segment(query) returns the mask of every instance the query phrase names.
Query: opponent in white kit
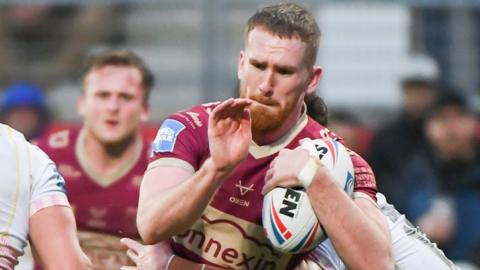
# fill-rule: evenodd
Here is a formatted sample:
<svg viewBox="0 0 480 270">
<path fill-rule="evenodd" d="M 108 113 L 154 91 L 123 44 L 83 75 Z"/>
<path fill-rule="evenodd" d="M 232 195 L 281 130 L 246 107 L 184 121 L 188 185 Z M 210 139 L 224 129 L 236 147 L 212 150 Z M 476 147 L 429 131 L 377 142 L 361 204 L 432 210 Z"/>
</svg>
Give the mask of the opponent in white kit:
<svg viewBox="0 0 480 270">
<path fill-rule="evenodd" d="M 395 269 L 402 270 L 421 270 L 425 269 L 446 270 L 455 270 L 459 269 L 445 255 L 441 250 L 437 248 L 436 244 L 431 242 L 422 232 L 408 221 L 405 216 L 397 211 L 392 204 L 389 204 L 383 194 L 377 193 L 377 202 L 378 206 L 388 222 L 393 247 L 392 249 L 395 262 Z M 331 242 L 327 239 L 309 254 L 309 258 L 306 261 L 307 269 L 319 269 L 315 266 L 318 266 L 322 269 L 335 270 L 343 270 L 347 269 L 336 253 Z"/>
<path fill-rule="evenodd" d="M 59 174 L 53 162 L 37 147 L 27 142 L 22 134 L 5 125 L 0 124 L 0 172 L 1 176 L 0 187 L 0 270 L 14 270 L 18 256 L 22 255 L 28 239 L 31 243 L 45 269 L 91 269 L 89 260 L 81 250 L 76 237 L 76 230 L 74 217 L 69 205 L 64 188 L 64 180 Z"/>
</svg>

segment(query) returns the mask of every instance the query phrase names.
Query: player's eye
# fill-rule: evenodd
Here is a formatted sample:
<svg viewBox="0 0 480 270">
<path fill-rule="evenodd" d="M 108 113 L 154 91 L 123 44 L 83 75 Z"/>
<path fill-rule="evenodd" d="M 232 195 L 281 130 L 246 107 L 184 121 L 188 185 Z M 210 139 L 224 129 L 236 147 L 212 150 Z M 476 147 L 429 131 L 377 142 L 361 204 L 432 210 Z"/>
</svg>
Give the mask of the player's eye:
<svg viewBox="0 0 480 270">
<path fill-rule="evenodd" d="M 285 68 L 280 68 L 276 70 L 278 71 L 277 72 L 282 75 L 289 75 L 293 74 L 293 71 L 289 69 Z"/>
<path fill-rule="evenodd" d="M 119 96 L 121 100 L 128 101 L 132 100 L 133 98 L 133 96 L 132 95 L 122 94 Z"/>
<path fill-rule="evenodd" d="M 106 92 L 104 92 L 100 91 L 102 92 L 98 92 L 94 95 L 97 96 L 99 98 L 104 99 L 108 98 L 110 95 L 109 93 L 105 91 Z"/>
<path fill-rule="evenodd" d="M 266 65 L 258 62 L 253 61 L 249 63 L 251 64 L 251 65 L 260 70 L 264 70 L 266 67 Z"/>
</svg>

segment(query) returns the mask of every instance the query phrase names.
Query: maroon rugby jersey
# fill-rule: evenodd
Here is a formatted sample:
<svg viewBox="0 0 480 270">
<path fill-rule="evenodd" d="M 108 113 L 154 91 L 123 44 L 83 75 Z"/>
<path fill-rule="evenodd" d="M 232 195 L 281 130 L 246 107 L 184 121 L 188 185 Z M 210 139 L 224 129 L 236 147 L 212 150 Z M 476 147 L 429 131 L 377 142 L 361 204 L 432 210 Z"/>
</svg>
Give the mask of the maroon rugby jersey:
<svg viewBox="0 0 480 270">
<path fill-rule="evenodd" d="M 304 138 L 323 138 L 327 137 L 336 138 L 334 134 L 310 118 L 304 113 L 291 131 L 276 142 L 269 145 L 259 146 L 252 142 L 249 148 L 249 155 L 230 175 L 217 191 L 201 217 L 189 230 L 182 234 L 173 237 L 173 246 L 176 254 L 194 261 L 208 263 L 218 266 L 237 269 L 293 269 L 298 262 L 302 255 L 284 255 L 274 251 L 264 234 L 262 226 L 262 212 L 263 196 L 261 192 L 264 182 L 264 178 L 270 163 L 282 148 L 294 149 L 299 145 L 299 141 Z M 149 167 L 164 166 L 177 166 L 196 171 L 209 156 L 208 131 L 208 116 L 217 103 L 211 103 L 199 106 L 171 115 L 162 125 L 153 144 L 153 154 Z M 355 192 L 363 192 L 375 201 L 376 185 L 372 171 L 366 162 L 359 156 L 352 152 L 352 159 L 355 169 Z"/>
<path fill-rule="evenodd" d="M 56 164 L 59 171 L 65 179 L 68 198 L 74 211 L 78 229 L 80 242 L 82 248 L 92 261 L 95 269 L 107 270 L 114 269 L 118 270 L 122 265 L 131 264 L 128 259 L 122 246 L 118 240 L 122 237 L 139 238 L 136 226 L 136 216 L 140 183 L 148 163 L 148 159 L 150 152 L 150 144 L 142 140 L 131 159 L 125 162 L 121 169 L 108 177 L 101 177 L 92 170 L 83 144 L 83 133 L 77 129 L 64 129 L 44 136 L 38 142 L 38 146 L 47 153 Z"/>
</svg>

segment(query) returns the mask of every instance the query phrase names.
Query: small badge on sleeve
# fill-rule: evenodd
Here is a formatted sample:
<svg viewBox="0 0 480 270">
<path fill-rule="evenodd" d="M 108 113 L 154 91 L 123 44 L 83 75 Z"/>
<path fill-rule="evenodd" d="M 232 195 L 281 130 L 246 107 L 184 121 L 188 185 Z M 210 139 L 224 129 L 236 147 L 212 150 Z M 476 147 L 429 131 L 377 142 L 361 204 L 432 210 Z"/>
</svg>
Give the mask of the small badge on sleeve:
<svg viewBox="0 0 480 270">
<path fill-rule="evenodd" d="M 170 119 L 166 119 L 158 131 L 152 147 L 153 153 L 166 152 L 172 152 L 174 148 L 177 137 L 185 127 L 182 123 L 176 120 Z"/>
</svg>

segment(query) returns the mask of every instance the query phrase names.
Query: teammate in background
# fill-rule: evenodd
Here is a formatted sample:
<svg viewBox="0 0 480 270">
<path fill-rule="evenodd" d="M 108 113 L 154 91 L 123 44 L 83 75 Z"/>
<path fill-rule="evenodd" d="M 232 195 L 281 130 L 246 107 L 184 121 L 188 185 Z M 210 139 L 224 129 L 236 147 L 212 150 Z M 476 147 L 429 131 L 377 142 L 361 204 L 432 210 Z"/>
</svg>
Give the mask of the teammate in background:
<svg viewBox="0 0 480 270">
<path fill-rule="evenodd" d="M 0 124 L 0 157 L 2 181 L 0 183 L 0 270 L 13 270 L 17 262 L 17 257 L 21 256 L 28 239 L 34 248 L 42 265 L 47 269 L 70 269 L 74 270 L 91 269 L 91 264 L 80 248 L 76 234 L 76 229 L 74 217 L 65 194 L 64 181 L 58 172 L 53 162 L 37 147 L 27 142 L 22 134 L 5 125 Z"/>
<path fill-rule="evenodd" d="M 271 248 L 261 225 L 261 213 L 263 193 L 274 186 L 284 186 L 298 183 L 280 181 L 274 168 L 273 177 L 265 176 L 271 162 L 282 149 L 295 149 L 302 138 L 317 138 L 336 137 L 324 127 L 307 117 L 304 102 L 305 96 L 312 94 L 321 77 L 321 68 L 314 66 L 318 45 L 320 32 L 314 19 L 308 11 L 294 4 L 279 4 L 266 7 L 255 13 L 248 22 L 245 31 L 245 50 L 240 52 L 238 71 L 241 98 L 202 105 L 174 114 L 162 124 L 153 146 L 153 156 L 142 182 L 137 223 L 142 238 L 148 244 L 172 239 L 175 256 L 164 262 L 164 266 L 173 269 L 178 268 L 185 258 L 199 263 L 239 269 L 293 269 L 299 262 L 302 255 L 279 255 Z M 353 200 L 342 190 L 335 185 L 324 167 L 319 167 L 311 186 L 305 186 L 315 210 L 340 257 L 351 269 L 393 269 L 393 264 L 390 241 L 386 221 L 376 206 L 376 186 L 374 177 L 368 165 L 361 157 L 354 155 L 352 159 L 356 170 L 355 196 Z M 304 167 L 307 158 L 293 161 L 285 170 Z M 285 171 L 285 175 L 292 175 L 293 171 Z"/>
<path fill-rule="evenodd" d="M 123 248 L 119 241 L 120 237 L 139 238 L 135 221 L 139 189 L 143 174 L 147 166 L 150 149 L 150 143 L 145 140 L 140 133 L 140 124 L 147 119 L 149 110 L 148 97 L 154 82 L 153 75 L 142 60 L 132 52 L 124 50 L 116 50 L 96 55 L 91 58 L 83 79 L 83 93 L 78 102 L 78 111 L 84 120 L 81 130 L 65 129 L 46 136 L 39 141 L 39 146 L 47 152 L 57 164 L 60 171 L 65 178 L 70 201 L 76 217 L 81 247 L 91 259 L 95 269 L 109 270 L 114 269 L 118 270 L 120 266 L 130 264 Z"/>
</svg>

